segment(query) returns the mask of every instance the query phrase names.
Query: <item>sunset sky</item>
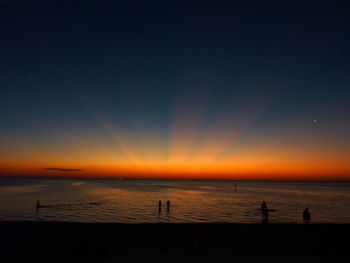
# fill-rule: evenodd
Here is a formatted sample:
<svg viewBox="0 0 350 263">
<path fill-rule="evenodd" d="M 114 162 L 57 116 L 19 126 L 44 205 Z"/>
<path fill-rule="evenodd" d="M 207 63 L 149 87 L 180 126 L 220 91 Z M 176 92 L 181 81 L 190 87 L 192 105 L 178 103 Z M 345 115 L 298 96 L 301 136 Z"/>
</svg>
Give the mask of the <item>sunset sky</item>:
<svg viewBox="0 0 350 263">
<path fill-rule="evenodd" d="M 339 1 L 101 1 L 45 1 L 29 1 L 25 4 L 14 1 L 0 0 L 0 176 L 163 178 L 290 180 L 350 180 L 350 9 Z"/>
</svg>

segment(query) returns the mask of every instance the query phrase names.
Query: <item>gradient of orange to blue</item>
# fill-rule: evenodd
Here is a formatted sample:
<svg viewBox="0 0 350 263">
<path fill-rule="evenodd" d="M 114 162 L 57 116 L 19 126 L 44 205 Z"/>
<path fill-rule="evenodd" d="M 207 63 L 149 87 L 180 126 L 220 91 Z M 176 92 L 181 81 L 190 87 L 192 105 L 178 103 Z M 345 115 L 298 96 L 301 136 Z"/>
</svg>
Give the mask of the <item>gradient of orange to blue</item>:
<svg viewBox="0 0 350 263">
<path fill-rule="evenodd" d="M 1 5 L 0 82 L 0 176 L 165 178 L 288 180 L 350 180 L 350 175 L 349 68 L 350 24 L 346 10 L 340 5 L 313 3 L 296 3 L 289 1 L 248 4 L 227 2 L 211 3 L 181 1 L 171 4 L 160 1 L 152 3 L 120 1 L 113 4 L 85 2 L 84 6 L 69 4 L 56 5 L 48 3 L 20 6 L 4 1 Z"/>
</svg>

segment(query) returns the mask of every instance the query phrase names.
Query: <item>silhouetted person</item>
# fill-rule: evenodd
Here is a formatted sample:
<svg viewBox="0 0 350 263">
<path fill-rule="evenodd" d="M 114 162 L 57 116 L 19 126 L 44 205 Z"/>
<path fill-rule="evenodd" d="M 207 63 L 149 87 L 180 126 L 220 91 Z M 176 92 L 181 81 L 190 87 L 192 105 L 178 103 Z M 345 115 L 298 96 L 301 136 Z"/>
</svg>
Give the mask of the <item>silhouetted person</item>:
<svg viewBox="0 0 350 263">
<path fill-rule="evenodd" d="M 159 200 L 158 205 L 158 210 L 159 216 L 161 213 L 161 208 L 162 204 L 161 200 Z"/>
<path fill-rule="evenodd" d="M 167 203 L 167 209 L 169 212 L 170 208 L 170 201 L 168 199 L 166 203 Z"/>
<path fill-rule="evenodd" d="M 263 209 L 265 210 L 261 210 L 262 222 L 263 224 L 267 224 L 268 222 L 268 216 L 269 212 L 268 209 Z"/>
<path fill-rule="evenodd" d="M 267 224 L 268 223 L 268 219 L 269 211 L 265 201 L 263 201 L 261 205 L 261 210 L 262 222 L 263 224 Z"/>
<path fill-rule="evenodd" d="M 311 215 L 308 208 L 306 208 L 303 213 L 304 224 L 309 224 L 309 222 L 311 219 Z"/>
<path fill-rule="evenodd" d="M 40 206 L 40 200 L 37 200 L 36 207 L 37 210 Z"/>
</svg>

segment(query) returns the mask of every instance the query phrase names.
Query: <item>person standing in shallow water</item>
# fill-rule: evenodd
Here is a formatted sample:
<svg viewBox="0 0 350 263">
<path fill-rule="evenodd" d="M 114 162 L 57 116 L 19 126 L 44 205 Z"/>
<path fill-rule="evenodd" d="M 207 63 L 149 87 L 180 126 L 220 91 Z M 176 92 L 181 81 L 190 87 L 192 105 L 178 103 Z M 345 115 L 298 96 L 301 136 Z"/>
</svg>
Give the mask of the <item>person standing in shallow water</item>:
<svg viewBox="0 0 350 263">
<path fill-rule="evenodd" d="M 311 215 L 308 208 L 306 208 L 303 213 L 304 224 L 309 224 L 309 222 L 311 219 Z"/>
<path fill-rule="evenodd" d="M 265 201 L 263 201 L 261 205 L 261 210 L 262 222 L 263 224 L 267 224 L 268 222 L 268 217 L 269 213 L 268 208 Z"/>
<path fill-rule="evenodd" d="M 170 209 L 170 202 L 171 201 L 167 200 L 167 211 L 171 210 Z"/>
<path fill-rule="evenodd" d="M 159 216 L 161 213 L 161 208 L 162 204 L 161 200 L 159 200 L 158 205 L 158 210 Z"/>
</svg>

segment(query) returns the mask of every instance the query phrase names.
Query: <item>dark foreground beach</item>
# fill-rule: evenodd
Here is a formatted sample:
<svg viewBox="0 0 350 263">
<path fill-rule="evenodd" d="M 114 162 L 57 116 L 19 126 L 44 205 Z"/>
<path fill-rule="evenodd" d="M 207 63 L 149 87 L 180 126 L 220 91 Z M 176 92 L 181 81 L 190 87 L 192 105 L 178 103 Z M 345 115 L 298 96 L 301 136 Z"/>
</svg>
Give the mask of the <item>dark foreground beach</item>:
<svg viewBox="0 0 350 263">
<path fill-rule="evenodd" d="M 185 261 L 200 262 L 350 262 L 350 252 L 348 242 L 350 235 L 350 225 L 318 225 L 270 224 L 266 225 L 254 224 L 130 224 L 76 223 L 24 222 L 0 222 L 1 244 L 1 262 L 122 262 L 143 261 L 181 262 Z"/>
</svg>

